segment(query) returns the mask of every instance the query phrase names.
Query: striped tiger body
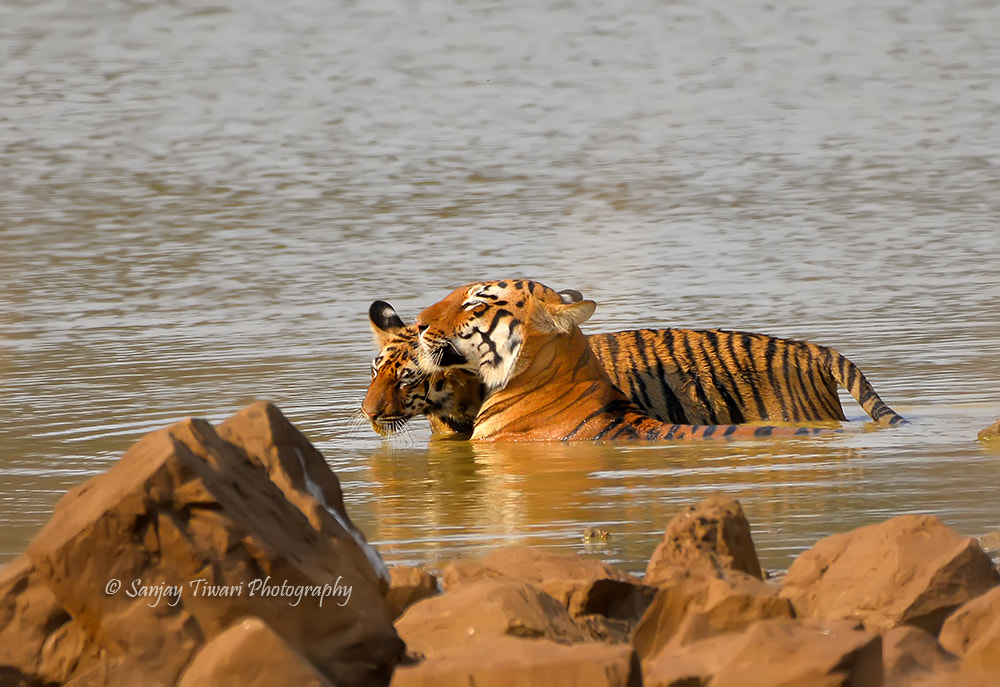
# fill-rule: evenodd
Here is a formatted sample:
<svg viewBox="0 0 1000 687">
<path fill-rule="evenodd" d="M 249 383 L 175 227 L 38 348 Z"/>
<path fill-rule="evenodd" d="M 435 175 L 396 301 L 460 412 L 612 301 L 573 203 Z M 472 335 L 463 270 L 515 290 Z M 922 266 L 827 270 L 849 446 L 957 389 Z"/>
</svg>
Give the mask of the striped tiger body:
<svg viewBox="0 0 1000 687">
<path fill-rule="evenodd" d="M 807 342 L 739 331 L 670 329 L 642 330 L 590 335 L 589 343 L 614 384 L 650 415 L 666 421 L 699 424 L 720 424 L 780 420 L 790 422 L 846 420 L 837 392 L 838 384 L 845 387 L 877 424 L 892 425 L 906 421 L 883 402 L 859 368 L 836 350 Z"/>
<path fill-rule="evenodd" d="M 721 426 L 663 422 L 646 414 L 613 384 L 578 326 L 593 314 L 596 304 L 528 280 L 500 280 L 462 286 L 440 302 L 424 310 L 417 318 L 422 364 L 429 373 L 455 368 L 473 370 L 488 390 L 470 436 L 473 441 L 519 441 L 621 439 L 657 440 L 706 438 L 714 436 L 736 438 L 803 435 L 830 432 L 821 429 L 740 425 Z"/>
</svg>

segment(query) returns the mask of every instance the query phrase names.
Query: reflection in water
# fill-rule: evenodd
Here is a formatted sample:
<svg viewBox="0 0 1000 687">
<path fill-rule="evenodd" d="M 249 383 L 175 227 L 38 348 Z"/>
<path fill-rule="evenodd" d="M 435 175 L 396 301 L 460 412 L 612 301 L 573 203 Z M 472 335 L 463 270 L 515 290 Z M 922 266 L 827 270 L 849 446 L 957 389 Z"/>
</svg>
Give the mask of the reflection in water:
<svg viewBox="0 0 1000 687">
<path fill-rule="evenodd" d="M 670 516 L 699 496 L 720 488 L 742 498 L 767 565 L 784 568 L 795 551 L 822 535 L 903 512 L 934 512 L 969 535 L 996 529 L 1000 454 L 975 444 L 976 431 L 1000 417 L 1000 273 L 991 257 L 1000 252 L 1000 182 L 993 77 L 1000 69 L 1000 8 L 990 3 L 815 2 L 602 0 L 478 5 L 448 0 L 341 3 L 300 0 L 284 2 L 165 3 L 0 3 L 0 423 L 0 561 L 20 553 L 65 490 L 104 469 L 144 433 L 191 414 L 218 422 L 255 399 L 272 399 L 317 444 L 342 479 L 351 514 L 391 561 L 436 562 L 516 539 L 598 552 L 640 571 Z M 586 331 L 649 327 L 726 327 L 810 340 L 837 348 L 857 363 L 889 404 L 914 422 L 908 427 L 824 440 L 702 446 L 607 446 L 487 447 L 427 442 L 425 429 L 387 445 L 354 422 L 372 354 L 366 311 L 372 300 L 387 299 L 407 318 L 464 282 L 516 275 L 580 291 L 600 304 Z M 612 531 L 611 539 L 586 549 L 579 537 L 590 524 Z M 863 412 L 845 395 L 848 418 L 863 419 Z"/>
<path fill-rule="evenodd" d="M 937 489 L 932 465 L 918 469 L 909 461 L 882 456 L 882 465 L 869 459 L 873 451 L 844 444 L 864 442 L 869 435 L 888 434 L 891 441 L 906 443 L 905 429 L 889 429 L 845 439 L 839 437 L 666 445 L 613 445 L 548 443 L 474 445 L 467 442 L 431 441 L 426 450 L 383 447 L 368 457 L 375 513 L 369 515 L 371 536 L 393 561 L 436 561 L 483 552 L 503 542 L 522 541 L 588 552 L 596 547 L 581 540 L 584 528 L 597 525 L 612 534 L 597 547 L 603 556 L 640 572 L 671 518 L 686 505 L 716 490 L 739 497 L 750 519 L 763 563 L 773 568 L 784 568 L 798 551 L 812 544 L 818 536 L 870 522 L 870 513 L 900 508 L 887 502 L 887 495 L 901 493 L 896 481 L 905 481 L 913 499 L 926 502 L 928 492 Z M 997 464 L 993 459 L 974 469 L 980 479 Z M 942 514 L 948 520 L 955 515 L 948 505 Z"/>
</svg>

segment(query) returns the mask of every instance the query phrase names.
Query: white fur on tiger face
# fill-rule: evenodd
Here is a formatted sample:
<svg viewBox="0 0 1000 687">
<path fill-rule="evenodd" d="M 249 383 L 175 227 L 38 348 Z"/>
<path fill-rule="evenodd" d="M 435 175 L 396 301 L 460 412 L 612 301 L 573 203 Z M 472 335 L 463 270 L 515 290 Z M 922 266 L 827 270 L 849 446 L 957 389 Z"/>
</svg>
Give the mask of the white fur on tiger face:
<svg viewBox="0 0 1000 687">
<path fill-rule="evenodd" d="M 472 284 L 459 288 L 439 303 L 423 311 L 417 319 L 424 368 L 430 370 L 458 367 L 475 371 L 488 388 L 495 389 L 504 386 L 516 371 L 519 353 L 530 329 L 548 333 L 567 333 L 591 316 L 596 306 L 592 301 L 583 301 L 579 293 L 574 291 L 557 292 L 541 284 L 528 280 L 500 280 Z"/>
</svg>

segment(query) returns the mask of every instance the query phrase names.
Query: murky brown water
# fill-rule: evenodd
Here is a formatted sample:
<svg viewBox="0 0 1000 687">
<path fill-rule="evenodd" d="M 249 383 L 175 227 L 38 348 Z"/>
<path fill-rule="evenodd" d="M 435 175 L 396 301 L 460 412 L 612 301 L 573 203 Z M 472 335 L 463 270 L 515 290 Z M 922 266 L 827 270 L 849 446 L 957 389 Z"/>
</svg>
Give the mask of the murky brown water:
<svg viewBox="0 0 1000 687">
<path fill-rule="evenodd" d="M 0 2 L 0 561 L 21 552 L 65 490 L 104 469 L 144 433 L 188 414 L 220 420 L 256 398 L 271 398 L 307 433 L 342 478 L 350 512 L 389 562 L 432 563 L 518 540 L 597 553 L 639 572 L 670 516 L 714 489 L 739 495 L 750 517 L 765 565 L 779 569 L 820 536 L 909 511 L 933 512 L 969 535 L 1000 525 L 1000 453 L 976 443 L 975 432 L 1000 416 L 1000 6 L 976 1 L 761 2 L 757 1 L 373 2 Z M 862 367 L 890 405 L 914 421 L 907 427 L 825 439 L 688 446 L 570 446 L 490 447 L 428 442 L 424 425 L 387 445 L 355 420 L 372 354 L 365 310 L 380 297 L 409 317 L 465 281 L 528 275 L 558 288 L 575 287 L 601 304 L 587 331 L 646 326 L 739 328 L 807 339 L 839 348 Z M 590 524 L 612 532 L 606 544 L 584 545 L 580 533 Z M 848 417 L 860 421 L 863 411 L 847 399 Z"/>
</svg>

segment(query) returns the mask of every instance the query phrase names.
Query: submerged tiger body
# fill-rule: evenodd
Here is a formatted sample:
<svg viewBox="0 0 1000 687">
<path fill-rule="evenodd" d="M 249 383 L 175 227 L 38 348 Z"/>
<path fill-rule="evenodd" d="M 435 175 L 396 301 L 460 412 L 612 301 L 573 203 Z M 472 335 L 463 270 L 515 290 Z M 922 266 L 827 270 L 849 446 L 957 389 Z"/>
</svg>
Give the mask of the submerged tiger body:
<svg viewBox="0 0 1000 687">
<path fill-rule="evenodd" d="M 644 413 L 663 421 L 682 424 L 723 424 L 769 421 L 801 422 L 845 420 L 836 385 L 844 386 L 878 424 L 891 425 L 905 421 L 881 400 L 855 363 L 831 348 L 800 341 L 738 331 L 669 329 L 641 329 L 587 336 L 588 343 L 613 384 L 626 394 Z M 372 365 L 372 380 L 361 409 L 378 434 L 391 435 L 414 417 L 426 414 L 436 435 L 445 437 L 470 435 L 486 389 L 474 373 L 450 367 L 446 372 L 425 372 L 419 368 L 417 328 L 413 325 L 407 327 L 387 302 L 375 301 L 369 311 L 370 324 L 380 350 Z"/>
<path fill-rule="evenodd" d="M 421 312 L 417 319 L 423 366 L 430 372 L 442 372 L 452 367 L 474 371 L 488 390 L 473 427 L 472 441 L 619 440 L 672 440 L 716 437 L 741 438 L 806 435 L 840 430 L 744 425 L 698 425 L 664 422 L 646 414 L 613 384 L 579 328 L 595 311 L 596 303 L 562 295 L 541 284 L 523 279 L 474 283 L 454 291 L 443 300 Z"/>
</svg>

